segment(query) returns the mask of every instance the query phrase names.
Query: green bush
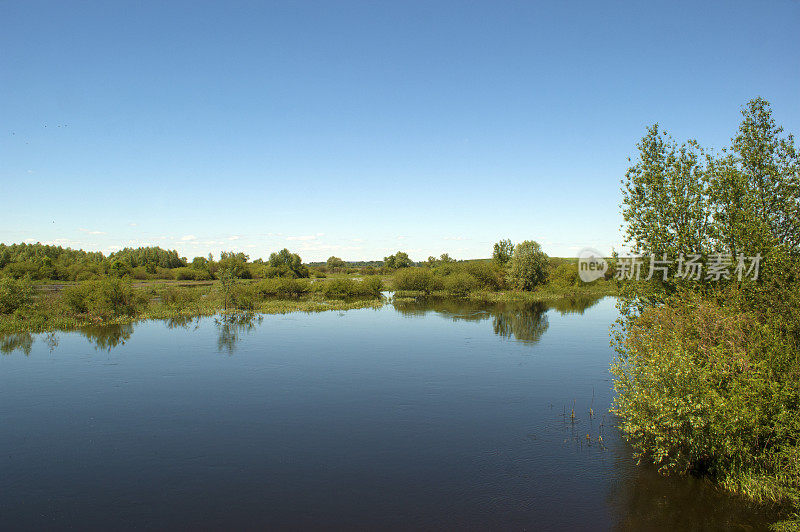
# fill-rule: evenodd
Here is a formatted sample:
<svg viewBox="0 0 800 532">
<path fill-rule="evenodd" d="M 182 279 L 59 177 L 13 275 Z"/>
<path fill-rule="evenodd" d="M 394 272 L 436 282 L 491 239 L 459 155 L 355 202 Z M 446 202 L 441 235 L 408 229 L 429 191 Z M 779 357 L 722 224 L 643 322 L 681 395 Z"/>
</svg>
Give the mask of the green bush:
<svg viewBox="0 0 800 532">
<path fill-rule="evenodd" d="M 211 280 L 212 277 L 208 270 L 189 267 L 181 267 L 171 270 L 175 280 L 193 280 L 200 281 Z"/>
<path fill-rule="evenodd" d="M 751 314 L 739 312 L 684 294 L 684 301 L 674 300 L 668 305 L 650 308 L 620 331 L 616 339 L 619 356 L 612 367 L 617 395 L 612 410 L 622 420 L 621 427 L 641 458 L 649 458 L 663 471 L 707 473 L 727 487 L 762 501 L 800 500 L 800 385 L 796 363 L 793 371 L 775 371 L 775 360 L 790 352 L 795 341 L 755 319 Z"/>
<path fill-rule="evenodd" d="M 167 287 L 160 291 L 159 295 L 161 299 L 162 303 L 176 310 L 184 310 L 195 304 L 199 299 L 199 295 L 194 289 L 190 288 L 173 287 Z"/>
<path fill-rule="evenodd" d="M 33 302 L 34 294 L 34 289 L 31 282 L 26 279 L 1 278 L 0 281 L 0 314 L 10 314 L 25 306 L 29 305 Z"/>
<path fill-rule="evenodd" d="M 397 270 L 393 277 L 393 283 L 395 290 L 414 291 L 429 293 L 441 287 L 441 281 L 435 277 L 431 271 L 426 268 L 411 267 Z"/>
<path fill-rule="evenodd" d="M 243 283 L 237 283 L 231 288 L 230 299 L 230 307 L 237 310 L 252 311 L 255 309 L 256 299 L 256 294 L 253 286 Z"/>
<path fill-rule="evenodd" d="M 459 272 L 447 276 L 444 280 L 444 289 L 451 295 L 458 297 L 463 297 L 468 295 L 472 291 L 478 288 L 479 284 L 478 280 L 467 272 Z"/>
<path fill-rule="evenodd" d="M 254 290 L 257 296 L 263 298 L 275 297 L 284 299 L 295 298 L 299 297 L 308 293 L 311 289 L 310 283 L 304 280 L 291 278 L 273 278 L 260 281 L 254 285 Z"/>
<path fill-rule="evenodd" d="M 358 283 L 361 295 L 372 297 L 379 297 L 384 288 L 381 278 L 372 276 L 363 279 Z"/>
<path fill-rule="evenodd" d="M 332 299 L 341 299 L 365 297 L 372 298 L 380 296 L 382 288 L 382 283 L 380 279 L 375 277 L 371 277 L 366 279 L 358 281 L 347 278 L 343 278 L 333 279 L 327 282 L 323 283 L 320 289 L 325 298 Z"/>
<path fill-rule="evenodd" d="M 566 262 L 562 262 L 550 270 L 547 281 L 557 286 L 566 287 L 576 286 L 580 284 L 578 270 L 576 264 Z"/>
<path fill-rule="evenodd" d="M 146 302 L 145 298 L 134 290 L 130 281 L 117 278 L 107 278 L 89 281 L 65 289 L 62 294 L 62 299 L 69 309 L 78 313 L 87 313 L 92 316 L 104 319 L 121 316 L 134 316 Z"/>
<path fill-rule="evenodd" d="M 503 268 L 494 263 L 482 261 L 465 262 L 462 270 L 472 276 L 477 282 L 477 288 L 488 291 L 493 291 L 502 290 L 505 286 L 505 272 Z"/>
</svg>

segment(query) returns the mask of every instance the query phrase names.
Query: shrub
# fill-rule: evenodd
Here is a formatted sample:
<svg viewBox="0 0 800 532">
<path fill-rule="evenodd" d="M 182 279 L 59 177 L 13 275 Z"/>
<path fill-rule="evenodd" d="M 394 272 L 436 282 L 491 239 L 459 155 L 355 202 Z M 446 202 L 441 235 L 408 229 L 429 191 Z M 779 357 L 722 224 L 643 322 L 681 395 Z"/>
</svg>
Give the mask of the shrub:
<svg viewBox="0 0 800 532">
<path fill-rule="evenodd" d="M 382 283 L 380 279 L 375 277 L 372 277 L 358 281 L 346 278 L 333 279 L 323 284 L 320 289 L 324 297 L 331 299 L 364 298 L 370 298 L 379 297 L 382 289 Z"/>
<path fill-rule="evenodd" d="M 474 278 L 477 283 L 477 288 L 489 291 L 494 291 L 503 289 L 505 285 L 505 273 L 502 267 L 500 267 L 493 263 L 485 262 L 468 262 L 463 265 L 463 270 Z"/>
<path fill-rule="evenodd" d="M 383 289 L 383 285 L 382 280 L 378 277 L 373 276 L 362 279 L 359 283 L 359 288 L 361 295 L 365 296 L 374 297 L 379 297 Z"/>
<path fill-rule="evenodd" d="M 232 288 L 230 292 L 230 308 L 239 310 L 252 311 L 255 307 L 256 296 L 255 291 L 252 285 L 241 283 L 237 283 Z"/>
<path fill-rule="evenodd" d="M 794 340 L 757 321 L 749 314 L 734 311 L 684 294 L 685 302 L 674 301 L 665 306 L 649 308 L 617 334 L 619 356 L 612 367 L 617 395 L 612 410 L 622 421 L 621 427 L 640 458 L 648 457 L 663 471 L 695 471 L 708 473 L 733 490 L 745 493 L 759 500 L 797 499 L 800 482 L 800 393 L 796 372 L 776 372 L 772 361 L 791 349 Z"/>
<path fill-rule="evenodd" d="M 352 297 L 354 297 L 356 290 L 356 282 L 351 279 L 345 278 L 337 278 L 324 283 L 321 287 L 321 292 L 326 298 L 341 299 Z"/>
<path fill-rule="evenodd" d="M 172 274 L 176 280 L 195 280 L 199 281 L 204 280 L 211 280 L 212 277 L 208 270 L 189 267 L 180 267 L 172 270 Z"/>
<path fill-rule="evenodd" d="M 165 287 L 160 293 L 162 303 L 176 310 L 182 310 L 196 303 L 199 298 L 199 294 L 194 290 L 190 288 L 170 287 Z"/>
<path fill-rule="evenodd" d="M 26 279 L 21 279 L 17 280 L 10 278 L 2 278 L 0 281 L 0 314 L 10 314 L 23 307 L 31 304 L 34 296 L 34 289 L 31 282 Z"/>
<path fill-rule="evenodd" d="M 63 300 L 68 307 L 75 312 L 88 314 L 103 319 L 120 316 L 134 316 L 145 302 L 144 298 L 134 290 L 130 281 L 117 278 L 105 278 L 86 282 L 65 289 L 62 295 Z"/>
<path fill-rule="evenodd" d="M 255 294 L 261 298 L 274 297 L 287 299 L 299 297 L 308 293 L 311 288 L 309 282 L 304 280 L 289 278 L 276 278 L 272 279 L 266 279 L 259 282 L 254 286 Z"/>
<path fill-rule="evenodd" d="M 578 265 L 564 262 L 549 270 L 548 281 L 555 285 L 564 287 L 575 286 L 579 284 L 579 278 L 577 266 Z"/>
<path fill-rule="evenodd" d="M 464 297 L 479 286 L 479 283 L 477 279 L 468 273 L 464 272 L 458 272 L 446 277 L 444 280 L 444 289 L 450 294 L 457 297 Z"/>
<path fill-rule="evenodd" d="M 439 286 L 439 282 L 428 268 L 421 268 L 413 267 L 411 268 L 404 268 L 397 271 L 393 278 L 394 289 L 398 290 L 417 291 L 427 293 L 434 291 Z"/>
</svg>

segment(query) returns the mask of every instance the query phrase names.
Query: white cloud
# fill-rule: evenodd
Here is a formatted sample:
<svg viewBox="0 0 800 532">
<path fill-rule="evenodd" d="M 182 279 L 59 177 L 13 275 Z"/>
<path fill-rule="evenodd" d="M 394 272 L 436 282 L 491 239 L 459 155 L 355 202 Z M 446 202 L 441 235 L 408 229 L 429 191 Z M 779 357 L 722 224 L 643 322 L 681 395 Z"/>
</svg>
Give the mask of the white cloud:
<svg viewBox="0 0 800 532">
<path fill-rule="evenodd" d="M 194 235 L 186 235 L 180 238 L 182 239 L 179 240 L 185 241 L 189 241 L 196 240 L 197 237 Z"/>
<path fill-rule="evenodd" d="M 103 235 L 107 234 L 106 232 L 97 230 L 91 230 L 84 228 L 79 228 L 79 231 L 89 234 L 96 235 Z"/>
<path fill-rule="evenodd" d="M 405 240 L 409 237 L 405 235 L 399 235 L 398 237 L 397 235 L 397 240 Z"/>
<path fill-rule="evenodd" d="M 318 233 L 317 235 L 308 235 L 294 236 L 290 236 L 286 237 L 286 240 L 293 241 L 305 241 L 316 240 L 319 236 L 323 235 Z"/>
<path fill-rule="evenodd" d="M 239 240 L 241 237 L 238 235 L 232 235 L 228 237 L 228 240 L 232 241 Z"/>
<path fill-rule="evenodd" d="M 138 224 L 134 222 L 132 222 L 128 224 L 130 225 L 128 226 L 132 227 L 136 227 Z"/>
<path fill-rule="evenodd" d="M 445 240 L 450 240 L 457 241 L 468 240 L 468 237 L 462 236 L 447 236 L 442 238 Z"/>
</svg>

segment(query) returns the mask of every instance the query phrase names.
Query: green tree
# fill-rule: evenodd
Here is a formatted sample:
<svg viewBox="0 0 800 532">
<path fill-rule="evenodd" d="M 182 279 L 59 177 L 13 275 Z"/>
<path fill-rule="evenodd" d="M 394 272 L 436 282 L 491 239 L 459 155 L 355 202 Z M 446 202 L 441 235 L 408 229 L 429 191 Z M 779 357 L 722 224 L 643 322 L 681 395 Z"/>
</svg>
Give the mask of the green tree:
<svg viewBox="0 0 800 532">
<path fill-rule="evenodd" d="M 342 268 L 346 265 L 344 261 L 340 258 L 332 256 L 327 259 L 326 264 L 327 268 L 332 270 L 338 268 Z"/>
<path fill-rule="evenodd" d="M 399 251 L 393 255 L 388 256 L 384 258 L 384 264 L 387 268 L 396 269 L 404 268 L 412 266 L 413 264 L 407 253 Z"/>
<path fill-rule="evenodd" d="M 767 254 L 778 244 L 794 252 L 800 251 L 800 163 L 792 135 L 782 136 L 783 128 L 775 124 L 769 102 L 756 97 L 742 108 L 742 121 L 729 149 L 723 150 L 723 155 L 712 162 L 712 180 L 711 193 L 716 233 L 721 249 L 735 255 L 739 253 L 750 255 L 757 253 Z"/>
<path fill-rule="evenodd" d="M 218 277 L 224 271 L 236 278 L 243 279 L 248 279 L 252 277 L 247 267 L 247 261 L 249 260 L 249 256 L 243 253 L 229 252 L 224 251 L 220 253 L 220 259 L 218 262 Z"/>
<path fill-rule="evenodd" d="M 498 265 L 505 266 L 511 259 L 514 251 L 514 247 L 510 239 L 504 239 L 494 244 L 493 255 L 493 259 Z"/>
<path fill-rule="evenodd" d="M 517 288 L 524 290 L 531 290 L 546 281 L 548 266 L 548 257 L 541 249 L 540 245 L 534 241 L 524 241 L 516 245 L 510 263 L 510 278 Z"/>
<path fill-rule="evenodd" d="M 289 251 L 285 247 L 282 251 L 271 253 L 269 259 L 269 266 L 277 269 L 281 275 L 290 272 L 295 277 L 299 277 L 304 278 L 308 277 L 308 270 L 302 263 L 300 256 Z"/>
<path fill-rule="evenodd" d="M 622 212 L 625 223 L 625 242 L 634 253 L 645 255 L 653 254 L 660 257 L 665 253 L 676 257 L 680 254 L 706 253 L 710 247 L 710 213 L 708 207 L 708 183 L 705 159 L 697 141 L 691 140 L 679 146 L 666 132 L 660 131 L 658 124 L 654 124 L 637 146 L 639 152 L 637 160 L 627 171 L 622 183 Z"/>
</svg>

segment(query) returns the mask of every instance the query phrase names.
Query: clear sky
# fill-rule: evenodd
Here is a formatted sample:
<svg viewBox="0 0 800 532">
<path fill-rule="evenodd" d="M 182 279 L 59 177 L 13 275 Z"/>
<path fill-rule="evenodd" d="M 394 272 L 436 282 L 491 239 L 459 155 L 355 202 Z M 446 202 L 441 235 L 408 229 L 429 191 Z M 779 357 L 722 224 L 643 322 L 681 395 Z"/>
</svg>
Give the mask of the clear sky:
<svg viewBox="0 0 800 532">
<path fill-rule="evenodd" d="M 349 260 L 376 259 L 404 249 L 417 261 L 446 251 L 456 258 L 487 257 L 498 238 L 535 239 L 550 255 L 569 256 L 588 245 L 606 252 L 619 243 L 619 181 L 646 125 L 658 121 L 679 139 L 694 137 L 708 147 L 723 147 L 738 127 L 740 105 L 758 94 L 772 102 L 776 118 L 789 132 L 800 133 L 800 2 L 789 0 L 738 2 L 547 2 L 467 1 L 101 2 L 0 0 L 0 242 L 40 241 L 109 252 L 120 246 L 159 245 L 192 257 L 236 248 L 255 258 L 287 246 L 307 260 L 323 260 L 333 254 Z"/>
</svg>

